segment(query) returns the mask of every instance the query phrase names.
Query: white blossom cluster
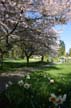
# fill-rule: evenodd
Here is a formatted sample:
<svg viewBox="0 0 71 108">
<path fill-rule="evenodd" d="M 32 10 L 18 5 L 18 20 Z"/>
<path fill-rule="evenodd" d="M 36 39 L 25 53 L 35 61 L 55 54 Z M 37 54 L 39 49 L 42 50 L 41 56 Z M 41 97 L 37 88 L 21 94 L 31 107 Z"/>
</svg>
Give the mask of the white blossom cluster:
<svg viewBox="0 0 71 108">
<path fill-rule="evenodd" d="M 29 89 L 31 86 L 32 85 L 28 83 L 23 81 L 24 80 L 20 80 L 16 83 L 21 87 L 24 87 L 25 89 Z M 13 85 L 13 82 L 11 81 L 7 81 L 9 82 L 5 84 L 5 87 L 6 89 L 12 85 Z M 30 79 L 30 75 L 28 75 L 30 74 L 26 75 L 26 79 L 30 80 L 28 79 Z"/>
<path fill-rule="evenodd" d="M 31 86 L 32 85 L 26 82 L 25 84 L 23 80 L 19 80 L 21 81 L 18 81 L 18 85 L 24 87 L 25 89 L 29 89 Z"/>
</svg>

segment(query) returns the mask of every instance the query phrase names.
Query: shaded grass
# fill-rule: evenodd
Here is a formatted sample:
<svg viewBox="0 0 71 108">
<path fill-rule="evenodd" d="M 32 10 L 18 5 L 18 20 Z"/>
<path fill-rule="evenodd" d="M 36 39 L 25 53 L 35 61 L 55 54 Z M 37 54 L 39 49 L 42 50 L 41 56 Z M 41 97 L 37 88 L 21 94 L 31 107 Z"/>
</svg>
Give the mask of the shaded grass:
<svg viewBox="0 0 71 108">
<path fill-rule="evenodd" d="M 38 60 L 34 61 L 30 60 L 30 63 L 28 64 L 28 68 L 27 66 L 27 64 L 25 60 L 14 60 L 6 59 L 8 60 L 4 60 L 3 65 L 3 67 L 0 67 L 0 73 L 5 72 L 3 71 L 8 72 L 12 72 L 10 71 L 15 72 L 17 70 L 18 71 L 20 69 L 24 69 L 24 67 L 27 67 L 28 69 L 29 66 L 29 68 L 33 67 L 33 69 L 37 69 L 41 70 L 42 69 L 43 70 L 47 68 L 48 67 L 48 69 L 52 69 L 50 68 L 55 69 L 59 69 L 57 67 L 52 65 L 53 64 L 45 62 L 37 61 Z M 46 66 L 49 64 L 51 64 L 52 66 L 51 67 Z"/>
</svg>

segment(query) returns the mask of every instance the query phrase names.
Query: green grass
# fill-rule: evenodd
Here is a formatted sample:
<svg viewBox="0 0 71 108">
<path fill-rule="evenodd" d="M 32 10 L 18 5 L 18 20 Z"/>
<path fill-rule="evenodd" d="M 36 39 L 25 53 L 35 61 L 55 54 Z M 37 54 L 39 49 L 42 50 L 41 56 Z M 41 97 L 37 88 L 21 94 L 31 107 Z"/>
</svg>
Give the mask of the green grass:
<svg viewBox="0 0 71 108">
<path fill-rule="evenodd" d="M 20 69 L 24 69 L 22 68 L 27 67 L 27 65 L 26 60 L 19 59 L 17 60 L 11 59 L 13 60 L 9 59 L 5 59 L 3 62 L 3 67 L 0 67 L 0 73 L 4 72 L 8 73 L 6 72 L 14 72 L 19 70 Z M 42 68 L 42 64 L 47 64 L 47 62 L 42 63 L 38 60 L 35 61 L 35 60 L 30 59 L 30 63 L 29 63 L 28 67 L 40 68 L 41 69 Z"/>
<path fill-rule="evenodd" d="M 49 104 L 48 100 L 51 93 L 55 93 L 56 95 L 60 95 L 67 94 L 67 98 L 66 102 L 63 107 L 60 108 L 71 108 L 71 65 L 70 63 L 60 64 L 48 66 L 46 62 L 42 63 L 37 61 L 38 62 L 31 62 L 28 67 L 29 67 L 29 72 L 31 67 L 33 67 L 34 71 L 31 73 L 30 74 L 30 79 L 26 79 L 26 77 L 23 78 L 23 81 L 31 84 L 31 88 L 29 89 L 32 89 L 27 92 L 28 97 L 29 95 L 33 97 L 34 97 L 33 102 L 36 107 L 32 107 L 30 102 L 29 105 L 29 108 L 42 108 L 46 108 L 50 105 Z M 28 103 L 32 98 L 31 97 L 27 98 L 25 94 L 23 96 L 22 94 L 26 92 L 24 91 L 23 87 L 21 88 L 16 85 L 8 89 L 8 91 L 6 91 L 6 94 L 9 98 L 11 102 L 12 98 L 16 103 L 15 103 L 16 105 L 21 98 L 22 95 L 22 99 L 20 104 L 21 106 L 21 104 L 24 106 L 17 107 L 14 108 L 19 108 L 25 106 L 25 107 L 24 108 L 27 108 L 28 108 L 28 106 L 27 106 L 24 105 L 23 104 L 23 99 L 26 105 L 26 101 L 24 99 L 28 100 L 27 101 L 27 105 Z M 12 62 L 10 61 L 4 62 L 4 65 L 7 69 L 9 73 L 9 68 L 12 72 L 12 69 L 14 73 L 15 69 L 18 70 L 19 68 L 23 68 L 23 70 L 25 66 L 26 68 L 26 62 L 25 62 L 21 60 L 21 61 L 16 62 L 18 61 L 13 62 L 12 60 Z M 52 79 L 54 80 L 54 83 L 50 83 L 51 78 Z M 30 93 L 28 92 L 31 91 Z M 37 72 L 36 70 L 37 68 Z M 38 103 L 38 107 L 37 106 Z M 59 91 L 60 90 L 62 91 Z"/>
<path fill-rule="evenodd" d="M 62 93 L 67 92 L 65 93 L 69 92 L 67 91 L 71 89 L 71 64 L 62 64 L 60 65 L 56 65 L 44 68 L 41 69 L 43 70 L 40 70 L 36 72 L 36 71 L 31 74 L 32 79 L 31 77 L 31 84 L 33 82 L 34 87 L 36 88 L 37 86 L 37 92 L 39 89 L 39 93 L 40 91 L 42 95 L 44 91 L 45 96 L 48 90 L 48 92 L 54 92 L 56 92 L 54 91 L 58 92 L 58 89 L 62 89 Z M 49 78 L 54 80 L 54 84 L 50 84 Z"/>
</svg>

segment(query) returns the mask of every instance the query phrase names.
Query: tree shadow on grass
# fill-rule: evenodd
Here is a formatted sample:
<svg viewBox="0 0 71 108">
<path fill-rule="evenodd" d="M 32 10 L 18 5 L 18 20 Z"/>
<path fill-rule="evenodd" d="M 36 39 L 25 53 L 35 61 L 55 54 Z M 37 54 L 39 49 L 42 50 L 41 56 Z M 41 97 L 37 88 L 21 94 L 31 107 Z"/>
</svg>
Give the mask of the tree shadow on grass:
<svg viewBox="0 0 71 108">
<path fill-rule="evenodd" d="M 14 83 L 23 78 L 23 77 L 15 75 L 13 76 L 9 75 L 11 76 L 0 76 L 0 92 L 4 91 L 6 89 L 5 85 L 9 83 L 7 82 L 10 81 Z"/>
<path fill-rule="evenodd" d="M 43 62 L 38 61 L 40 62 L 30 62 L 28 66 L 27 67 L 27 63 L 21 62 L 23 63 L 15 62 L 3 62 L 3 67 L 1 68 L 0 66 L 0 73 L 5 72 L 11 72 L 9 71 L 13 72 L 18 71 L 16 70 L 22 69 L 23 72 L 24 70 L 26 66 L 27 69 L 29 69 L 29 71 L 30 73 L 30 69 L 31 67 L 33 72 L 33 70 L 46 70 L 47 68 L 47 72 L 49 70 L 60 70 L 60 68 L 58 68 L 55 64 L 51 63 Z M 25 70 L 26 71 L 28 71 L 28 70 Z"/>
</svg>

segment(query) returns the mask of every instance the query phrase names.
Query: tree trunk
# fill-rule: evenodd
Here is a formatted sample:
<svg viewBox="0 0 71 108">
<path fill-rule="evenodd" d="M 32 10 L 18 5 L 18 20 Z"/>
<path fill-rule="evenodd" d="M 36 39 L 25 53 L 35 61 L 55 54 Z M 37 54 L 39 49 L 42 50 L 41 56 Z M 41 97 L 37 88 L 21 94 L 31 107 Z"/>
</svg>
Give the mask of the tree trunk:
<svg viewBox="0 0 71 108">
<path fill-rule="evenodd" d="M 12 49 L 11 52 L 11 57 L 14 58 L 14 49 Z"/>
<path fill-rule="evenodd" d="M 31 57 L 27 56 L 26 55 L 27 61 L 27 67 L 29 64 L 29 58 Z"/>
<path fill-rule="evenodd" d="M 21 57 L 23 60 L 24 58 L 24 50 L 22 50 Z"/>
<path fill-rule="evenodd" d="M 44 60 L 44 56 L 42 54 L 41 61 L 42 63 Z"/>
<path fill-rule="evenodd" d="M 3 67 L 3 53 L 1 53 L 0 60 L 0 66 L 2 70 Z"/>
<path fill-rule="evenodd" d="M 25 52 L 24 50 L 27 61 L 27 67 L 29 64 L 29 58 L 32 56 L 33 52 L 32 50 L 30 53 L 26 51 Z"/>
</svg>

